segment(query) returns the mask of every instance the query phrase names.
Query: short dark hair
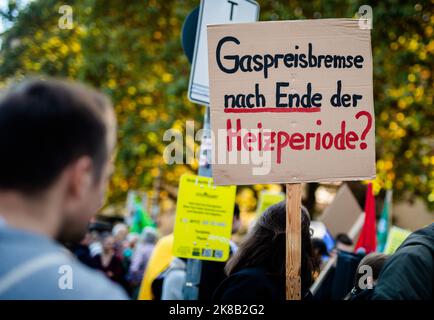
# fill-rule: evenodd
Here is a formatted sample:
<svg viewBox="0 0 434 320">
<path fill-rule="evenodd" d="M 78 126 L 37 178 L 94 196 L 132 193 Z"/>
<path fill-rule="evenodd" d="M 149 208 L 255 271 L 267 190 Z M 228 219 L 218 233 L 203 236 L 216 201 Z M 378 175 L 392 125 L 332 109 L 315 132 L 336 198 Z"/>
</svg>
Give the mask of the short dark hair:
<svg viewBox="0 0 434 320">
<path fill-rule="evenodd" d="M 349 237 L 348 235 L 343 233 L 340 233 L 336 235 L 336 242 L 339 242 L 345 245 L 351 246 L 352 244 L 353 246 L 353 241 Z"/>
<path fill-rule="evenodd" d="M 384 265 L 387 261 L 389 257 L 388 255 L 382 253 L 376 252 L 372 252 L 364 257 L 360 262 L 357 268 L 354 283 L 357 288 L 360 289 L 359 282 L 361 278 L 365 273 L 361 270 L 362 266 L 367 266 L 371 267 L 373 280 L 377 280 Z"/>
<path fill-rule="evenodd" d="M 66 167 L 75 160 L 82 156 L 87 155 L 91 157 L 93 161 L 95 178 L 100 178 L 102 168 L 108 157 L 107 135 L 108 131 L 106 118 L 107 107 L 111 106 L 109 100 L 102 94 L 96 91 L 75 83 L 51 79 L 47 80 L 34 79 L 26 81 L 13 87 L 0 98 L 0 190 L 15 190 L 27 193 L 39 192 L 49 187 Z"/>
</svg>

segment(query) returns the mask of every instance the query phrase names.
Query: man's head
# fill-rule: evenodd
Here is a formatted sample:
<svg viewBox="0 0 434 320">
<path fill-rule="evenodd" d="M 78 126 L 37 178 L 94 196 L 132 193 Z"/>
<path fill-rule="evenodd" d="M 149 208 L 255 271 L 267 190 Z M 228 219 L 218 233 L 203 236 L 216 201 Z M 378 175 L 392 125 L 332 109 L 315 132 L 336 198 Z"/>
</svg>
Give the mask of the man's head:
<svg viewBox="0 0 434 320">
<path fill-rule="evenodd" d="M 359 263 L 355 277 L 355 286 L 359 289 L 372 289 L 376 284 L 378 280 L 381 271 L 389 256 L 385 254 L 377 252 L 372 252 L 364 257 Z"/>
<path fill-rule="evenodd" d="M 128 228 L 126 224 L 122 223 L 118 223 L 113 227 L 112 232 L 112 234 L 115 239 L 116 242 L 121 242 L 125 240 L 128 234 Z"/>
<path fill-rule="evenodd" d="M 114 251 L 115 245 L 115 239 L 112 235 L 108 234 L 104 236 L 103 239 L 102 243 L 104 252 L 108 253 Z"/>
<path fill-rule="evenodd" d="M 337 249 L 343 251 L 348 252 L 352 252 L 353 248 L 353 242 L 349 237 L 349 236 L 343 233 L 341 233 L 336 236 L 336 245 L 335 245 Z"/>
<path fill-rule="evenodd" d="M 78 84 L 54 80 L 31 80 L 14 87 L 0 98 L 0 194 L 17 194 L 23 199 L 30 199 L 35 203 L 45 203 L 52 213 L 50 220 L 59 239 L 66 241 L 78 241 L 84 235 L 89 220 L 102 205 L 108 179 L 111 169 L 111 158 L 115 145 L 116 122 L 112 107 L 108 99 L 100 93 Z"/>
</svg>

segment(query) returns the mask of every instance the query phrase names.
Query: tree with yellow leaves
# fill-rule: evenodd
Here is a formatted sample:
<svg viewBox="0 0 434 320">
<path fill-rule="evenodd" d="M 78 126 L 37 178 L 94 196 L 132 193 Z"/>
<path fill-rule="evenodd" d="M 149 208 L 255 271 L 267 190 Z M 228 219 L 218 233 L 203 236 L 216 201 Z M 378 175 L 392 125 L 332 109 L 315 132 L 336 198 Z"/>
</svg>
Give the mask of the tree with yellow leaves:
<svg viewBox="0 0 434 320">
<path fill-rule="evenodd" d="M 190 67 L 181 47 L 180 34 L 183 21 L 188 14 L 200 2 L 191 0 L 133 0 L 128 2 L 113 0 L 94 0 L 68 1 L 73 10 L 74 25 L 72 29 L 62 29 L 57 25 L 60 15 L 57 9 L 65 3 L 55 0 L 35 0 L 18 10 L 14 0 L 1 14 L 11 27 L 1 35 L 2 45 L 0 52 L 0 80 L 2 85 L 31 74 L 67 77 L 86 82 L 101 89 L 114 100 L 119 123 L 119 145 L 116 170 L 111 183 L 109 203 L 123 202 L 129 189 L 150 189 L 156 177 L 160 177 L 164 186 L 177 186 L 181 173 L 197 171 L 197 163 L 182 165 L 168 165 L 163 162 L 163 152 L 167 143 L 162 138 L 165 131 L 171 128 L 184 129 L 186 120 L 196 120 L 197 130 L 202 122 L 203 108 L 188 101 L 187 90 Z M 384 189 L 394 188 L 394 198 L 421 196 L 430 208 L 434 210 L 434 125 L 433 90 L 434 16 L 432 2 L 381 1 L 269 1 L 261 1 L 261 20 L 309 19 L 321 18 L 354 17 L 362 3 L 371 5 L 374 14 L 372 36 L 374 71 L 374 93 L 376 120 L 377 178 L 373 184 L 377 193 Z M 199 146 L 193 141 L 190 148 Z"/>
</svg>

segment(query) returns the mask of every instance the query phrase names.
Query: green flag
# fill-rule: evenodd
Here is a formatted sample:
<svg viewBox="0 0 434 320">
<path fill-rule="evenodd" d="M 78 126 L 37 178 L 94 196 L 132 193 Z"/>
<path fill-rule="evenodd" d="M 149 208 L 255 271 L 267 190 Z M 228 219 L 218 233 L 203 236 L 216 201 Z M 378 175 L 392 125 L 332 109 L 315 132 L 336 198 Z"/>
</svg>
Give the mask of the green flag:
<svg viewBox="0 0 434 320">
<path fill-rule="evenodd" d="M 133 192 L 129 192 L 127 200 L 127 205 L 129 212 L 129 218 L 130 232 L 141 234 L 142 230 L 146 227 L 151 227 L 155 228 L 156 226 L 155 222 L 152 219 L 148 213 L 144 205 L 145 200 L 132 191 Z"/>
<path fill-rule="evenodd" d="M 134 232 L 140 234 L 145 227 L 151 227 L 155 228 L 156 226 L 154 222 L 149 215 L 147 211 L 140 202 L 136 204 L 136 209 L 134 213 L 133 225 L 131 227 L 130 232 Z"/>
<path fill-rule="evenodd" d="M 377 227 L 377 251 L 379 252 L 383 252 L 386 244 L 389 230 L 390 226 L 390 211 L 392 203 L 392 190 L 387 190 L 384 204 L 383 208 Z"/>
</svg>

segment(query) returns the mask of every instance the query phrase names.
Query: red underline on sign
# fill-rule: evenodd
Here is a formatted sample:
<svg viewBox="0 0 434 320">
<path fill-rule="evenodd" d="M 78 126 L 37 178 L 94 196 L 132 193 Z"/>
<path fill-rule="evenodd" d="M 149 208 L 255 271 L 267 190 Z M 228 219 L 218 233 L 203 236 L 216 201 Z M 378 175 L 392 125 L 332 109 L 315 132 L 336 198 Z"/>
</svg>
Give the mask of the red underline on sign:
<svg viewBox="0 0 434 320">
<path fill-rule="evenodd" d="M 320 112 L 321 108 L 317 107 L 311 108 L 287 108 L 289 107 L 282 108 L 278 108 L 272 107 L 270 108 L 228 108 L 224 109 L 225 114 L 226 113 L 261 113 L 266 112 L 277 113 L 296 112 L 307 113 L 316 112 Z"/>
</svg>

